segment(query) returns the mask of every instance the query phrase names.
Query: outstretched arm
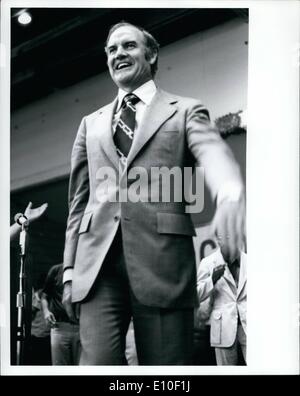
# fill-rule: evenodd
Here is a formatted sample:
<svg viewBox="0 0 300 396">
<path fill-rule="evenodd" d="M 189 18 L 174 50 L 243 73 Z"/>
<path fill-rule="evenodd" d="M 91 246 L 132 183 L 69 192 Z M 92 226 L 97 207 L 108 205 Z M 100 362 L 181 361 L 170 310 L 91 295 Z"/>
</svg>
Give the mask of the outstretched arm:
<svg viewBox="0 0 300 396">
<path fill-rule="evenodd" d="M 47 209 L 48 205 L 49 204 L 45 203 L 40 206 L 36 208 L 32 208 L 32 202 L 29 202 L 29 203 L 26 209 L 25 210 L 25 215 L 29 221 L 30 223 L 35 221 L 39 219 L 45 212 Z"/>
<path fill-rule="evenodd" d="M 225 143 L 216 129 L 210 122 L 208 113 L 204 106 L 198 103 L 190 108 L 187 117 L 187 134 L 189 147 L 195 158 L 199 166 L 204 167 L 205 180 L 210 190 L 213 199 L 215 199 L 217 204 L 215 216 L 213 222 L 213 230 L 217 237 L 220 244 L 227 246 L 228 256 L 228 261 L 234 261 L 245 243 L 245 195 L 243 182 L 239 166 L 235 159 L 229 146 Z"/>
<path fill-rule="evenodd" d="M 45 203 L 38 207 L 33 209 L 32 206 L 32 202 L 29 202 L 26 209 L 24 214 L 27 218 L 29 222 L 29 224 L 39 219 L 44 214 L 47 209 L 48 205 L 49 204 Z M 21 230 L 21 226 L 17 223 L 14 223 L 10 228 L 10 240 L 11 242 L 17 238 Z"/>
</svg>

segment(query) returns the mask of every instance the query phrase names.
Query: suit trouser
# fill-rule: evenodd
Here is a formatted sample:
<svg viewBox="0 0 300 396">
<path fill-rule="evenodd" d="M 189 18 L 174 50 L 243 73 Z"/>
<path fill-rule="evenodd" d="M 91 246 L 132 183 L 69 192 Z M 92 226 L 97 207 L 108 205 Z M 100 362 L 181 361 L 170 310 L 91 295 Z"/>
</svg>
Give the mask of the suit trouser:
<svg viewBox="0 0 300 396">
<path fill-rule="evenodd" d="M 94 285 L 86 300 L 81 303 L 80 310 L 80 335 L 82 347 L 80 365 L 126 365 L 125 348 L 127 330 L 132 316 L 133 320 L 136 348 L 139 364 L 144 365 L 181 365 L 192 364 L 193 340 L 193 309 L 167 309 L 145 306 L 138 301 L 131 290 L 122 248 L 121 230 L 119 229 Z"/>
<path fill-rule="evenodd" d="M 80 354 L 80 349 L 79 328 L 77 324 L 70 323 L 66 322 L 57 322 L 55 327 L 51 329 L 51 349 L 52 365 L 78 365 Z"/>
<path fill-rule="evenodd" d="M 237 365 L 238 363 L 238 344 L 240 345 L 245 362 L 247 362 L 246 357 L 246 335 L 244 330 L 241 324 L 239 324 L 237 330 L 237 334 L 236 339 L 234 343 L 231 347 L 226 348 L 222 348 L 216 347 L 215 350 L 217 365 Z"/>
</svg>

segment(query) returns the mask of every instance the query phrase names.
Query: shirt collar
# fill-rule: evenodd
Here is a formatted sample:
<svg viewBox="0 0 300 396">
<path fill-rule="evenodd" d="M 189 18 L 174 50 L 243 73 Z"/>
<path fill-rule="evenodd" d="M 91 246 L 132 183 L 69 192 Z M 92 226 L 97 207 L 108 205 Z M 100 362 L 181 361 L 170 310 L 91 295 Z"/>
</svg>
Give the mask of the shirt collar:
<svg viewBox="0 0 300 396">
<path fill-rule="evenodd" d="M 154 96 L 156 92 L 157 88 L 153 80 L 150 80 L 145 83 L 132 92 L 133 93 L 141 100 L 144 104 L 149 105 Z M 116 110 L 117 113 L 119 111 L 124 98 L 124 97 L 129 93 L 121 89 L 119 89 L 118 94 L 118 104 Z"/>
</svg>

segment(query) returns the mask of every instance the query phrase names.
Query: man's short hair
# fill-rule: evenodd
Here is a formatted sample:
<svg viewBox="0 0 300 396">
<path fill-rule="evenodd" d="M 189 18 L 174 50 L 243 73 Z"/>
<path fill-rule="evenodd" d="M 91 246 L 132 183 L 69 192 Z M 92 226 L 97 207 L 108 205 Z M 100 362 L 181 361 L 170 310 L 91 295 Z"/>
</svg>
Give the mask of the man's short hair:
<svg viewBox="0 0 300 396">
<path fill-rule="evenodd" d="M 107 44 L 111 35 L 115 31 L 119 28 L 125 26 L 130 26 L 135 28 L 142 32 L 144 37 L 146 50 L 146 57 L 147 61 L 150 57 L 150 56 L 156 53 L 157 55 L 156 59 L 153 65 L 151 65 L 151 71 L 152 77 L 154 77 L 157 71 L 158 66 L 158 62 L 159 44 L 155 38 L 147 31 L 141 27 L 130 23 L 125 21 L 121 21 L 110 28 L 105 45 L 105 51 L 107 48 Z"/>
</svg>

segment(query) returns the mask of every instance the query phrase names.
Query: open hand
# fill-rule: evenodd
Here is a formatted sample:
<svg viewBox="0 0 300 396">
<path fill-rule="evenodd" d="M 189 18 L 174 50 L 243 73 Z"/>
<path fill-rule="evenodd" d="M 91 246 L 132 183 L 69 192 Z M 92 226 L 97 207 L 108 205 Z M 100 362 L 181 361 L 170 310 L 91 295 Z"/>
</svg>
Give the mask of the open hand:
<svg viewBox="0 0 300 396">
<path fill-rule="evenodd" d="M 30 222 L 32 222 L 38 219 L 44 214 L 47 209 L 48 205 L 48 203 L 45 203 L 40 206 L 36 208 L 32 209 L 32 202 L 29 202 L 29 203 L 25 211 L 25 215 L 29 221 Z"/>
<path fill-rule="evenodd" d="M 243 195 L 236 203 L 225 199 L 218 205 L 213 222 L 213 230 L 216 235 L 222 253 L 225 260 L 232 263 L 239 255 L 239 251 L 242 250 L 245 245 L 246 240 L 245 223 L 245 199 Z"/>
</svg>

